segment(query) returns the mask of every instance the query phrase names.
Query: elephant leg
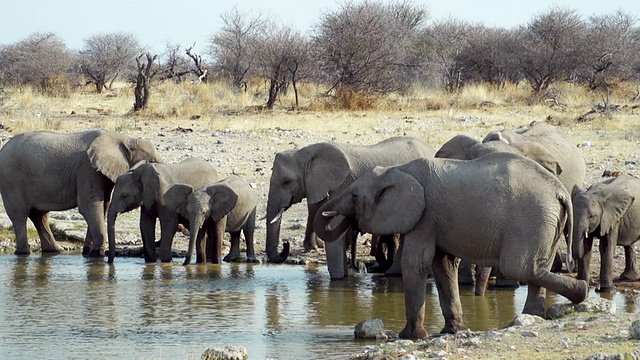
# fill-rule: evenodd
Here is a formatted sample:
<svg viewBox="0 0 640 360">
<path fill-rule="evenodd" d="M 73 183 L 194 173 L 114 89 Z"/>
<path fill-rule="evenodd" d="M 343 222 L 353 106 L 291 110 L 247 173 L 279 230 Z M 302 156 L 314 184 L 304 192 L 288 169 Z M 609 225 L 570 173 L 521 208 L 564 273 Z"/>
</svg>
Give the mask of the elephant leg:
<svg viewBox="0 0 640 360">
<path fill-rule="evenodd" d="M 206 246 L 208 242 L 207 235 L 206 226 L 198 230 L 196 240 L 196 263 L 200 264 L 208 262 L 207 261 Z"/>
<path fill-rule="evenodd" d="M 240 237 L 241 231 L 236 231 L 238 232 L 231 232 L 230 234 L 230 238 L 231 246 L 229 254 L 226 255 L 223 259 L 223 261 L 228 262 L 234 262 L 239 260 L 240 258 Z"/>
<path fill-rule="evenodd" d="M 372 234 L 371 236 L 371 240 L 370 245 L 371 246 L 369 256 L 377 256 L 378 247 L 380 244 L 380 240 L 379 242 L 380 235 L 376 234 Z"/>
<path fill-rule="evenodd" d="M 48 222 L 48 212 L 43 212 L 38 210 L 32 209 L 29 214 L 29 218 L 34 225 L 38 233 L 41 243 L 41 248 L 43 253 L 59 253 L 63 251 L 63 249 L 56 241 L 53 235 Z"/>
<path fill-rule="evenodd" d="M 389 246 L 393 249 L 391 253 L 391 257 L 388 256 L 387 259 L 390 263 L 390 267 L 385 273 L 386 276 L 402 276 L 401 264 L 403 251 L 403 243 L 402 236 L 398 234 L 393 234 Z"/>
<path fill-rule="evenodd" d="M 325 247 L 327 266 L 331 280 L 342 279 L 346 277 L 348 273 L 348 267 L 347 262 L 345 240 L 346 234 L 344 234 L 334 241 L 327 243 Z"/>
<path fill-rule="evenodd" d="M 633 244 L 632 245 L 624 246 L 625 256 L 625 268 L 623 272 L 618 279 L 623 280 L 631 281 L 640 280 L 640 274 L 637 267 L 637 260 L 635 250 Z"/>
<path fill-rule="evenodd" d="M 432 268 L 439 298 L 440 306 L 445 320 L 445 324 L 441 332 L 454 334 L 458 331 L 468 329 L 464 324 L 458 284 L 458 269 L 459 259 L 436 248 Z"/>
<path fill-rule="evenodd" d="M 492 267 L 486 267 L 476 266 L 475 274 L 474 291 L 475 296 L 484 296 L 485 292 L 487 288 L 488 281 L 491 273 Z"/>
<path fill-rule="evenodd" d="M 404 328 L 399 335 L 400 338 L 409 339 L 425 339 L 429 336 L 424 326 L 426 288 L 429 271 L 431 267 L 435 251 L 435 240 L 429 242 L 417 235 L 407 234 L 404 241 L 405 242 L 401 266 L 402 267 L 405 301 L 405 309 L 407 322 Z"/>
<path fill-rule="evenodd" d="M 223 242 L 226 225 L 226 218 L 221 219 L 223 220 L 217 222 L 210 228 L 208 232 L 207 251 L 208 261 L 210 261 L 214 264 L 222 264 L 222 242 Z"/>
<path fill-rule="evenodd" d="M 157 257 L 155 244 L 155 240 L 156 216 L 148 213 L 141 209 L 140 214 L 140 228 L 143 245 L 143 249 L 145 260 L 148 264 L 149 262 L 153 263 L 157 261 Z"/>
<path fill-rule="evenodd" d="M 246 250 L 247 262 L 253 263 L 257 261 L 256 259 L 254 247 L 254 238 L 255 226 L 256 210 L 254 210 L 248 219 L 246 224 L 244 226 L 242 231 L 244 235 L 246 244 Z"/>
<path fill-rule="evenodd" d="M 160 219 L 160 230 L 161 228 L 160 247 L 158 253 L 161 262 L 172 262 L 172 244 L 174 236 L 177 231 L 179 222 L 178 217 L 171 215 L 165 216 Z"/>
<path fill-rule="evenodd" d="M 608 293 L 615 291 L 615 286 L 613 285 L 612 274 L 613 261 L 615 250 L 617 235 L 617 229 L 613 228 L 609 234 L 600 239 L 599 246 L 601 256 L 600 279 L 600 287 L 596 291 Z"/>
<path fill-rule="evenodd" d="M 591 258 L 593 253 L 592 249 L 593 245 L 593 239 L 594 238 L 590 237 L 584 240 L 584 256 L 576 261 L 577 265 L 577 279 L 584 280 L 588 282 L 590 281 L 590 270 Z"/>
<path fill-rule="evenodd" d="M 106 229 L 104 214 L 104 205 L 102 201 L 95 201 L 85 204 L 78 203 L 78 211 L 84 218 L 87 224 L 90 237 L 92 241 L 92 245 L 88 255 L 91 257 L 104 257 L 106 243 L 105 239 Z M 85 253 L 86 245 L 83 249 L 83 254 Z"/>
<path fill-rule="evenodd" d="M 322 201 L 314 204 L 308 204 L 308 214 L 306 227 L 305 232 L 305 237 L 303 242 L 303 246 L 305 251 L 309 251 L 316 250 L 320 248 L 324 248 L 324 242 L 320 239 L 316 235 L 313 230 L 313 220 L 318 210 L 326 201 Z"/>
<path fill-rule="evenodd" d="M 533 315 L 545 318 L 546 316 L 546 290 L 540 286 L 529 283 L 527 290 L 527 296 L 524 307 L 522 313 L 525 314 Z"/>
<path fill-rule="evenodd" d="M 387 260 L 385 252 L 387 245 L 384 239 L 384 236 L 378 235 L 372 235 L 372 252 L 375 245 L 375 253 L 373 254 L 375 257 L 376 263 L 377 264 L 369 268 L 368 272 L 375 273 L 382 273 L 386 272 L 389 268 L 391 264 Z M 375 237 L 375 241 L 373 240 Z"/>
<path fill-rule="evenodd" d="M 357 255 L 357 244 L 358 232 L 354 230 L 354 231 L 349 230 L 345 234 L 345 245 L 349 248 L 350 252 L 351 262 L 351 267 L 357 271 L 358 270 Z"/>
<path fill-rule="evenodd" d="M 464 285 L 470 285 L 474 284 L 474 271 L 475 265 L 465 260 L 461 260 L 458 269 L 458 283 Z"/>
</svg>

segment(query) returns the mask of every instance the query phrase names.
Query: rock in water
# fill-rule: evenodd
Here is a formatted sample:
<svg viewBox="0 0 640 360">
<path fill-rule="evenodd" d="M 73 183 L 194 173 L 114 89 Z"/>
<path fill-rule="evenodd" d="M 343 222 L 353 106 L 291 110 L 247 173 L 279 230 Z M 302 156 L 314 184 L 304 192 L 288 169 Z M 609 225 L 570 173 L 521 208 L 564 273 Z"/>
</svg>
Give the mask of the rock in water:
<svg viewBox="0 0 640 360">
<path fill-rule="evenodd" d="M 354 333 L 356 338 L 365 339 L 378 339 L 385 340 L 389 337 L 384 333 L 384 325 L 381 319 L 372 319 L 370 320 L 366 320 L 361 322 L 356 325 Z"/>
<path fill-rule="evenodd" d="M 248 359 L 248 353 L 246 348 L 239 346 L 226 346 L 224 347 L 220 347 L 210 348 L 206 349 L 201 358 L 203 360 L 244 360 Z"/>
</svg>

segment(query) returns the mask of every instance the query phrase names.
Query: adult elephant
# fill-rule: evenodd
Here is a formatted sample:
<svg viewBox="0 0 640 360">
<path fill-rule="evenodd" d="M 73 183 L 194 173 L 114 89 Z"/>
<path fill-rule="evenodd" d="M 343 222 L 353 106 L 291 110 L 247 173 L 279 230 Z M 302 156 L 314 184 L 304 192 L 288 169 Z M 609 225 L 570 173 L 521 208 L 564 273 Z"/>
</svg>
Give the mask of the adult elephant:
<svg viewBox="0 0 640 360">
<path fill-rule="evenodd" d="M 365 146 L 327 142 L 316 143 L 296 150 L 290 150 L 277 153 L 274 160 L 268 195 L 266 222 L 267 229 L 266 250 L 269 262 L 280 263 L 286 260 L 289 252 L 289 244 L 285 243 L 282 253 L 278 252 L 282 213 L 292 205 L 307 198 L 308 214 L 304 242 L 305 250 L 317 249 L 319 241 L 313 230 L 313 220 L 318 208 L 329 198 L 338 194 L 345 189 L 363 173 L 379 165 L 385 166 L 399 164 L 421 157 L 432 157 L 435 151 L 432 147 L 414 138 L 408 137 L 393 137 L 374 145 Z M 332 279 L 344 278 L 347 274 L 345 247 L 344 238 L 326 247 L 329 274 Z M 351 236 L 355 236 L 355 232 L 350 232 Z"/>
<path fill-rule="evenodd" d="M 599 292 L 610 292 L 614 290 L 612 270 L 615 246 L 623 246 L 625 250 L 625 269 L 620 276 L 620 280 L 640 280 L 640 274 L 638 270 L 634 245 L 640 238 L 640 201 L 636 202 L 635 197 L 640 198 L 640 179 L 626 175 L 621 176 L 592 185 L 585 191 L 578 192 L 574 197 L 573 201 L 575 222 L 573 255 L 577 261 L 578 269 L 578 279 L 589 281 L 589 272 L 593 241 L 596 237 L 600 239 L 599 243 L 601 260 L 599 281 L 600 283 Z"/>
<path fill-rule="evenodd" d="M 190 227 L 190 236 L 189 247 L 183 265 L 189 265 L 192 255 L 197 242 L 197 253 L 206 255 L 197 255 L 197 262 L 206 262 L 208 256 L 215 263 L 220 263 L 222 242 L 225 231 L 230 233 L 231 248 L 229 254 L 222 259 L 228 262 L 240 260 L 240 238 L 241 232 L 245 235 L 247 262 L 255 262 L 254 239 L 257 200 L 255 191 L 244 178 L 237 176 L 231 176 L 215 183 L 206 185 L 200 189 L 194 189 L 191 185 L 181 184 L 174 185 L 164 196 L 168 207 L 173 208 L 184 217 L 189 219 Z M 204 232 L 209 234 L 206 244 L 206 252 L 203 245 Z M 186 197 L 187 203 L 183 202 Z"/>
<path fill-rule="evenodd" d="M 516 131 L 507 129 L 490 132 L 481 142 L 466 135 L 457 135 L 445 143 L 436 153 L 435 157 L 468 160 L 475 159 L 490 153 L 505 152 L 519 154 L 531 159 L 538 163 L 558 178 L 571 195 L 575 193 L 583 186 L 586 175 L 586 165 L 582 153 L 568 136 L 555 127 L 546 123 L 536 123 L 527 129 Z M 491 269 L 485 268 L 476 268 L 475 294 L 480 295 L 484 294 Z M 559 254 L 556 254 L 553 270 L 558 272 L 563 267 Z"/>
<path fill-rule="evenodd" d="M 407 323 L 399 337 L 423 339 L 428 335 L 423 325 L 427 277 L 430 267 L 434 277 L 445 322 L 442 332 L 453 333 L 465 329 L 458 287 L 458 258 L 484 266 L 500 266 L 505 276 L 528 284 L 528 294 L 522 313 L 545 316 L 545 289 L 549 289 L 576 303 L 582 302 L 588 295 L 588 285 L 586 281 L 550 272 L 553 255 L 563 235 L 567 231 L 567 245 L 571 250 L 572 210 L 570 195 L 557 178 L 531 160 L 519 155 L 507 153 L 496 153 L 468 161 L 445 159 L 418 159 L 402 165 L 376 168 L 360 177 L 344 192 L 331 199 L 319 209 L 318 216 L 326 217 L 325 230 L 337 232 L 344 228 L 355 226 L 367 232 L 379 234 L 402 234 L 404 238 L 402 267 Z"/>
<path fill-rule="evenodd" d="M 118 214 L 130 211 L 140 206 L 140 228 L 144 250 L 145 262 L 156 262 L 157 258 L 155 246 L 155 238 L 156 220 L 159 219 L 161 232 L 159 255 L 161 262 L 172 262 L 172 254 L 171 250 L 173 239 L 180 223 L 189 228 L 189 220 L 183 217 L 175 210 L 166 205 L 164 195 L 174 184 L 187 184 L 195 188 L 200 188 L 207 184 L 219 181 L 219 176 L 215 167 L 207 161 L 195 158 L 190 158 L 175 164 L 141 164 L 117 178 L 113 192 L 113 198 L 108 212 L 107 223 L 109 246 L 108 262 L 112 263 L 115 256 L 115 224 Z M 184 203 L 188 202 L 185 196 Z"/>
<path fill-rule="evenodd" d="M 32 131 L 17 135 L 8 141 L 0 151 L 0 190 L 6 211 L 13 225 L 17 244 L 15 254 L 29 255 L 30 251 L 27 239 L 26 219 L 30 219 L 37 230 L 41 243 L 42 252 L 51 253 L 58 253 L 63 250 L 53 237 L 48 221 L 48 212 L 53 211 L 62 211 L 77 207 L 87 224 L 87 229 L 82 255 L 93 257 L 104 256 L 106 230 L 104 221 L 112 190 L 117 177 L 126 172 L 133 165 L 141 161 L 162 163 L 162 158 L 152 143 L 146 140 L 133 138 L 113 131 L 98 129 L 73 133 L 58 133 L 46 131 Z"/>
</svg>

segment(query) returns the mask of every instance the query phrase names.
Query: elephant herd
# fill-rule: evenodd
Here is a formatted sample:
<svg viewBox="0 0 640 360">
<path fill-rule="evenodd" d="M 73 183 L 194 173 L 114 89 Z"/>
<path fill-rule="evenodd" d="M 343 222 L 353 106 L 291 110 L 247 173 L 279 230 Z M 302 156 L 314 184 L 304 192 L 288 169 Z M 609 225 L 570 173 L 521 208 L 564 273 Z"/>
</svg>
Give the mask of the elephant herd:
<svg viewBox="0 0 640 360">
<path fill-rule="evenodd" d="M 598 238 L 602 258 L 599 291 L 613 291 L 612 266 L 615 245 L 625 247 L 625 269 L 620 279 L 640 280 L 633 245 L 640 237 L 640 203 L 634 203 L 635 194 L 640 195 L 640 179 L 625 175 L 583 188 L 587 169 L 581 152 L 563 132 L 543 122 L 521 131 L 505 130 L 491 132 L 481 141 L 465 135 L 455 136 L 438 149 L 411 137 L 396 137 L 368 146 L 323 142 L 275 154 L 267 202 L 266 254 L 269 262 L 284 262 L 291 246 L 285 241 L 280 248 L 280 227 L 284 211 L 305 199 L 309 208 L 303 248 L 308 250 L 325 247 L 330 278 L 343 278 L 347 273 L 346 245 L 355 246 L 357 234 L 367 232 L 378 241 L 377 260 L 384 247 L 388 248 L 390 267 L 403 276 L 407 323 L 399 336 L 418 340 L 428 336 L 423 324 L 427 276 L 433 274 L 445 323 L 442 332 L 454 333 L 465 328 L 458 287 L 459 259 L 477 265 L 479 277 L 476 286 L 484 287 L 491 267 L 498 267 L 506 277 L 529 285 L 523 313 L 545 316 L 545 292 L 547 288 L 578 304 L 587 298 L 593 239 Z M 29 217 L 38 232 L 43 252 L 60 252 L 48 223 L 48 212 L 77 208 L 88 224 L 82 255 L 93 257 L 104 256 L 107 242 L 109 263 L 115 257 L 115 223 L 118 215 L 140 207 L 140 228 L 146 262 L 171 261 L 171 243 L 180 223 L 190 228 L 189 248 L 184 264 L 189 264 L 195 248 L 197 263 L 220 263 L 223 233 L 231 234 L 231 251 L 223 260 L 232 262 L 240 257 L 240 234 L 245 235 L 247 261 L 256 261 L 253 240 L 256 217 L 257 195 L 245 179 L 237 176 L 221 177 L 211 163 L 194 158 L 166 165 L 152 143 L 103 129 L 66 134 L 35 130 L 12 137 L 0 151 L 0 193 L 16 235 L 16 254 L 30 254 L 25 223 Z M 577 278 L 552 272 L 552 265 L 561 258 L 558 252 L 561 241 L 566 241 L 566 267 L 571 273 L 577 263 Z M 160 220 L 161 237 L 156 252 L 155 221 Z"/>
</svg>

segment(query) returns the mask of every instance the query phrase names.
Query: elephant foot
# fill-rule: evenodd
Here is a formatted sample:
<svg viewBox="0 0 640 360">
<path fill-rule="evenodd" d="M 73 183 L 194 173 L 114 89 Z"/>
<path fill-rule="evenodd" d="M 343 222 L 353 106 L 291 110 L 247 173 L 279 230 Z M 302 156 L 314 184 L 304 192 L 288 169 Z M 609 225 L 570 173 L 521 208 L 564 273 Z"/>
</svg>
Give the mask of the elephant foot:
<svg viewBox="0 0 640 360">
<path fill-rule="evenodd" d="M 628 281 L 633 281 L 640 280 L 640 274 L 639 274 L 634 270 L 628 270 L 630 271 L 625 271 L 620 275 L 619 280 Z"/>
<path fill-rule="evenodd" d="M 168 263 L 172 262 L 172 258 L 168 258 L 170 259 L 161 259 L 161 262 L 164 263 Z"/>
<path fill-rule="evenodd" d="M 423 340 L 428 338 L 428 334 L 425 328 L 422 326 L 417 327 L 413 329 L 408 325 L 400 332 L 399 337 L 403 339 L 421 339 Z"/>
<path fill-rule="evenodd" d="M 527 301 L 523 309 L 522 313 L 530 315 L 537 316 L 544 318 L 546 317 L 546 301 L 544 297 L 539 297 L 530 303 Z"/>
<path fill-rule="evenodd" d="M 239 262 L 240 258 L 240 255 L 236 254 L 227 254 L 223 259 L 224 262 Z"/>
<path fill-rule="evenodd" d="M 246 261 L 248 262 L 246 263 L 256 263 L 258 262 L 255 256 L 248 256 Z"/>
<path fill-rule="evenodd" d="M 30 250 L 26 249 L 28 250 L 15 250 L 14 254 L 17 255 L 24 255 L 22 256 L 26 255 L 26 256 L 30 255 Z"/>
<path fill-rule="evenodd" d="M 93 258 L 100 258 L 105 256 L 104 250 L 91 250 L 89 253 L 88 257 Z"/>
<path fill-rule="evenodd" d="M 156 248 L 159 248 L 160 246 L 161 241 L 159 239 L 157 242 L 156 240 L 154 244 Z"/>
<path fill-rule="evenodd" d="M 92 247 L 88 246 L 83 246 L 82 256 L 86 257 L 90 257 L 90 255 L 92 251 Z"/>
<path fill-rule="evenodd" d="M 616 290 L 615 286 L 611 285 L 612 286 L 601 286 L 595 290 L 596 292 L 603 293 L 614 293 Z"/>
<path fill-rule="evenodd" d="M 456 321 L 452 321 L 449 323 L 445 324 L 445 325 L 440 332 L 441 333 L 454 334 L 460 331 L 468 330 L 468 327 L 463 324 L 463 323 Z"/>
<path fill-rule="evenodd" d="M 376 264 L 373 265 L 367 268 L 367 272 L 370 273 L 385 273 L 385 271 L 389 268 L 380 265 L 376 263 Z"/>
<path fill-rule="evenodd" d="M 185 266 L 189 265 L 191 262 L 191 257 L 185 257 L 185 259 L 182 265 Z"/>
</svg>

